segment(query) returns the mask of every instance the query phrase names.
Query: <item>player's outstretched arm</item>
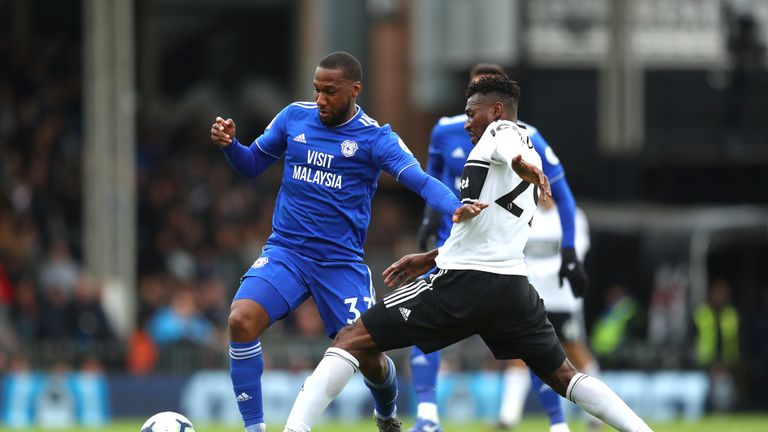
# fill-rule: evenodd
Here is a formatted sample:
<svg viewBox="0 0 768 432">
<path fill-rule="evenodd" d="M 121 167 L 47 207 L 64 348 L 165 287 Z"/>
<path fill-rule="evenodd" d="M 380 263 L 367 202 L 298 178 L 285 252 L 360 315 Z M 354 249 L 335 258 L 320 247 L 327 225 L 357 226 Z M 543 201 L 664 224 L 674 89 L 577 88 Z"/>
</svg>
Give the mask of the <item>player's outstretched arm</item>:
<svg viewBox="0 0 768 432">
<path fill-rule="evenodd" d="M 589 279 L 585 268 L 583 264 L 579 259 L 575 249 L 576 225 L 576 210 L 575 199 L 564 175 L 552 185 L 553 198 L 556 204 L 562 230 L 561 265 L 559 272 L 559 277 L 560 285 L 562 288 L 564 278 L 568 280 L 574 296 L 578 297 L 582 297 L 588 289 L 589 285 Z"/>
<path fill-rule="evenodd" d="M 398 181 L 421 196 L 426 202 L 428 206 L 434 209 L 439 213 L 452 214 L 461 206 L 461 203 L 447 186 L 435 178 L 430 176 L 424 172 L 418 164 L 413 164 L 405 169 L 398 177 Z"/>
<path fill-rule="evenodd" d="M 217 145 L 222 148 L 229 146 L 232 143 L 236 133 L 236 127 L 234 121 L 230 118 L 225 120 L 221 117 L 217 117 L 211 128 L 211 140 Z"/>
<path fill-rule="evenodd" d="M 438 254 L 438 249 L 434 249 L 428 252 L 406 255 L 388 267 L 382 274 L 385 278 L 384 282 L 388 287 L 393 288 L 410 282 L 424 274 L 435 266 L 435 259 Z"/>
<path fill-rule="evenodd" d="M 523 159 L 521 154 L 517 154 L 512 161 L 512 168 L 522 179 L 539 187 L 541 194 L 540 196 L 542 200 L 546 200 L 552 196 L 551 188 L 547 177 L 538 167 L 527 162 Z"/>
<path fill-rule="evenodd" d="M 261 150 L 255 142 L 249 147 L 240 144 L 235 136 L 236 129 L 234 121 L 230 118 L 225 120 L 218 116 L 211 127 L 211 140 L 222 149 L 231 167 L 239 174 L 245 177 L 252 177 L 257 176 L 277 160 L 277 158 Z"/>
<path fill-rule="evenodd" d="M 475 217 L 480 214 L 482 210 L 488 207 L 488 204 L 480 201 L 476 201 L 473 203 L 464 204 L 455 210 L 452 217 L 452 221 L 455 223 L 459 223 L 470 219 Z"/>
</svg>

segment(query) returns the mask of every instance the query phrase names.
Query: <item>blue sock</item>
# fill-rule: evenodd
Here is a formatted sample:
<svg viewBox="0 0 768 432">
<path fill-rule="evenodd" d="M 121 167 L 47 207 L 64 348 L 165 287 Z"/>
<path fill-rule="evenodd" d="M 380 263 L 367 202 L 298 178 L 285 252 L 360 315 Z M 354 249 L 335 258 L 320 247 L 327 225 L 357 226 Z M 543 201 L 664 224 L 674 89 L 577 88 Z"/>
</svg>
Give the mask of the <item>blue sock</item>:
<svg viewBox="0 0 768 432">
<path fill-rule="evenodd" d="M 388 418 L 395 414 L 396 404 L 396 400 L 398 393 L 397 379 L 395 366 L 392 360 L 387 356 L 385 356 L 388 364 L 388 374 L 383 384 L 374 384 L 367 379 L 363 380 L 371 392 L 374 402 L 374 408 L 377 414 L 383 418 Z"/>
<path fill-rule="evenodd" d="M 565 423 L 565 416 L 561 406 L 560 395 L 543 382 L 540 379 L 533 371 L 530 371 L 531 377 L 531 382 L 532 386 L 536 391 L 540 401 L 550 420 L 550 425 Z"/>
<path fill-rule="evenodd" d="M 250 342 L 230 342 L 230 372 L 237 403 L 246 427 L 264 422 L 261 382 L 264 366 L 264 361 L 260 342 L 258 339 Z"/>
<path fill-rule="evenodd" d="M 417 403 L 437 403 L 437 396 L 436 386 L 440 362 L 440 355 L 439 350 L 429 354 L 425 354 L 414 345 L 411 352 L 410 360 L 412 377 L 412 382 L 416 395 Z"/>
</svg>

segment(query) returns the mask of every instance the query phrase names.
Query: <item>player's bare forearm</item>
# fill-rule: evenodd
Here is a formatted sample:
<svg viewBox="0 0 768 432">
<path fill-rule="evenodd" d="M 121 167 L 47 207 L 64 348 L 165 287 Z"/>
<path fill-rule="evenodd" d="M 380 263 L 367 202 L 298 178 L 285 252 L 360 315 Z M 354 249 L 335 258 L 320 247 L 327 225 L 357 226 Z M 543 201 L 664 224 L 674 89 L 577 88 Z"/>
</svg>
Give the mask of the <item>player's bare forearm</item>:
<svg viewBox="0 0 768 432">
<path fill-rule="evenodd" d="M 549 181 L 546 175 L 536 166 L 529 163 L 522 159 L 522 155 L 518 154 L 512 161 L 512 168 L 522 179 L 539 187 L 541 191 L 541 197 L 543 201 L 551 198 L 552 194 Z"/>
<path fill-rule="evenodd" d="M 480 214 L 482 210 L 488 207 L 488 204 L 480 201 L 474 201 L 476 202 L 464 204 L 460 207 L 456 209 L 452 217 L 452 222 L 457 223 L 465 221 L 475 217 Z"/>
<path fill-rule="evenodd" d="M 385 278 L 384 283 L 391 288 L 396 287 L 411 282 L 431 269 L 435 266 L 435 259 L 439 253 L 437 248 L 427 252 L 415 254 L 410 254 L 403 257 L 388 267 L 382 274 Z"/>
</svg>

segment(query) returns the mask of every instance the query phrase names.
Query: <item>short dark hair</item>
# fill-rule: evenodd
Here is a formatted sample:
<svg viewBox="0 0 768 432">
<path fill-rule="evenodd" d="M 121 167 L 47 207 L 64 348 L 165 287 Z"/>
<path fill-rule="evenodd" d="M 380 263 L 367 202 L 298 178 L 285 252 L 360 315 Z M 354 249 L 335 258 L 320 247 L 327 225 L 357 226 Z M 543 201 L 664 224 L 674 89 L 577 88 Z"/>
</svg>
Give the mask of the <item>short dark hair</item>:
<svg viewBox="0 0 768 432">
<path fill-rule="evenodd" d="M 324 57 L 319 61 L 318 66 L 326 69 L 343 70 L 345 79 L 353 81 L 362 81 L 362 67 L 359 61 L 355 57 L 348 53 L 343 51 L 337 51 L 329 54 Z"/>
<path fill-rule="evenodd" d="M 470 82 L 465 92 L 467 99 L 477 93 L 484 95 L 491 95 L 496 97 L 506 105 L 512 107 L 517 107 L 520 96 L 520 88 L 517 82 L 509 79 L 505 76 L 499 75 L 484 75 Z"/>
<path fill-rule="evenodd" d="M 497 64 L 493 63 L 479 63 L 474 65 L 470 71 L 470 81 L 481 75 L 499 75 L 504 77 L 508 76 L 505 71 L 503 67 Z"/>
</svg>

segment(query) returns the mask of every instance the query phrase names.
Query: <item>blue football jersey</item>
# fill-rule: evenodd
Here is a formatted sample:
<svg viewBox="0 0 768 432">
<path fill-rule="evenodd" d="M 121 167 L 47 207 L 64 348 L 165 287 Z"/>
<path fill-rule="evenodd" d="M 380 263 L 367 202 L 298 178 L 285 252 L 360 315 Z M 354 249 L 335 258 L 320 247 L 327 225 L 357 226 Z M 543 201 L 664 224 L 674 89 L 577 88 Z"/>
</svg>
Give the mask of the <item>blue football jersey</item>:
<svg viewBox="0 0 768 432">
<path fill-rule="evenodd" d="M 437 178 L 453 190 L 458 198 L 460 194 L 460 181 L 466 159 L 474 146 L 464 128 L 467 117 L 464 113 L 456 116 L 441 118 L 432 130 L 429 148 L 429 155 L 427 173 Z M 543 172 L 549 179 L 551 184 L 565 176 L 563 168 L 554 152 L 543 137 L 535 127 L 518 120 L 518 123 L 526 128 L 536 151 L 542 159 Z M 452 224 L 451 215 L 443 215 L 440 227 L 437 233 L 436 246 L 441 246 L 449 236 Z"/>
<path fill-rule="evenodd" d="M 285 107 L 272 121 L 263 134 L 256 139 L 257 146 L 264 152 L 276 158 L 284 158 L 284 172 L 273 215 L 273 232 L 266 245 L 275 245 L 296 251 L 315 260 L 326 261 L 362 261 L 364 255 L 363 248 L 370 219 L 371 203 L 381 171 L 385 171 L 397 178 L 407 167 L 419 164 L 416 159 L 389 125 L 381 126 L 357 107 L 357 112 L 349 121 L 331 128 L 321 123 L 315 103 L 298 102 Z"/>
</svg>

